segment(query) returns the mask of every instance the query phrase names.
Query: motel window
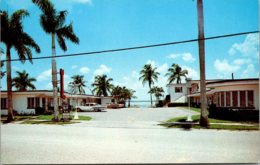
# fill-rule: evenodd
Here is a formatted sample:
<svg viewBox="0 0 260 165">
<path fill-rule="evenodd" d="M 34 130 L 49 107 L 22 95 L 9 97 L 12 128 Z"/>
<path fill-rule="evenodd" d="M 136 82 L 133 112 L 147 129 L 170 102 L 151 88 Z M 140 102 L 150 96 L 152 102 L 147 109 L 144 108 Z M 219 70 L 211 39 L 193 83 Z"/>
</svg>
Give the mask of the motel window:
<svg viewBox="0 0 260 165">
<path fill-rule="evenodd" d="M 45 107 L 46 105 L 46 99 L 44 98 L 42 98 L 42 107 Z"/>
<path fill-rule="evenodd" d="M 226 105 L 227 107 L 230 106 L 230 99 L 231 95 L 230 97 L 230 92 L 226 92 Z"/>
<path fill-rule="evenodd" d="M 221 92 L 221 106 L 224 107 L 225 106 L 224 103 L 224 92 Z"/>
<path fill-rule="evenodd" d="M 248 107 L 254 107 L 254 95 L 253 91 L 248 91 Z"/>
<path fill-rule="evenodd" d="M 232 91 L 232 99 L 233 107 L 237 107 L 238 105 L 238 92 L 236 91 Z"/>
<path fill-rule="evenodd" d="M 182 87 L 175 87 L 175 93 L 182 93 Z"/>
<path fill-rule="evenodd" d="M 244 91 L 240 91 L 240 107 L 246 107 L 246 97 L 245 93 L 247 92 Z"/>
<path fill-rule="evenodd" d="M 28 109 L 32 109 L 35 108 L 35 98 L 31 97 L 28 97 L 27 100 L 27 107 Z"/>
<path fill-rule="evenodd" d="M 35 107 L 40 107 L 40 99 L 41 98 L 37 97 L 35 99 L 36 105 L 35 103 Z"/>
<path fill-rule="evenodd" d="M 7 98 L 1 98 L 1 109 L 7 109 L 8 108 L 7 105 Z"/>
</svg>

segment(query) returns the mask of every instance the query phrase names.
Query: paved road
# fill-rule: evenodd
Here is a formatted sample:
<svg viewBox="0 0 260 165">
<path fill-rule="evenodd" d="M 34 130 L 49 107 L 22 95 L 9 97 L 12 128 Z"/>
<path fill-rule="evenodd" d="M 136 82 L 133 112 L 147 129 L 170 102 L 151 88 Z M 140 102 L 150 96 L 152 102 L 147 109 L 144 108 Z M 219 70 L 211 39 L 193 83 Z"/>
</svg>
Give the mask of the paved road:
<svg viewBox="0 0 260 165">
<path fill-rule="evenodd" d="M 86 124 L 86 123 L 77 124 L 84 126 L 89 127 L 116 128 L 114 127 L 121 128 L 161 128 L 161 126 L 156 126 L 162 121 L 164 121 L 170 118 L 177 117 L 181 117 L 183 116 L 199 114 L 199 113 L 192 111 L 190 111 L 180 108 L 129 108 L 126 108 L 122 109 L 108 109 L 104 112 L 80 112 L 79 115 L 84 115 L 93 117 L 92 118 L 92 120 Z"/>
<path fill-rule="evenodd" d="M 1 163 L 22 164 L 38 164 L 77 163 L 178 163 L 255 163 L 259 162 L 260 151 L 259 132 L 255 131 L 228 131 L 206 130 L 197 130 L 185 131 L 181 129 L 168 129 L 150 125 L 146 127 L 140 127 L 140 123 L 154 123 L 154 120 L 159 121 L 168 119 L 173 110 L 169 109 L 164 112 L 169 115 L 164 116 L 155 111 L 151 112 L 153 120 L 149 120 L 149 113 L 145 115 L 137 115 L 138 112 L 132 113 L 126 110 L 126 115 L 121 111 L 102 113 L 93 113 L 94 122 L 101 122 L 88 127 L 88 123 L 67 125 L 62 126 L 58 125 L 35 125 L 11 124 L 1 125 Z M 109 123 L 109 119 L 120 126 L 114 127 L 101 127 L 100 123 L 103 121 Z M 133 116 L 135 116 L 135 125 L 133 126 L 123 122 L 127 117 L 130 123 Z M 181 113 L 181 110 L 177 110 L 174 114 Z M 139 114 L 146 114 L 143 111 Z M 108 116 L 101 116 L 106 113 Z"/>
</svg>

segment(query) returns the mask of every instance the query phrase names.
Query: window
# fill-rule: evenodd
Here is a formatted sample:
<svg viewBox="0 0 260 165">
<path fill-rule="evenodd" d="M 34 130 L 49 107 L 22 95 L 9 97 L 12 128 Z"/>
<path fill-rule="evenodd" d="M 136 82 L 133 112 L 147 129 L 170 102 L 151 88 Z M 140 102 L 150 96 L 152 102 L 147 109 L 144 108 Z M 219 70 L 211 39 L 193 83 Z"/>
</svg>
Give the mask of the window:
<svg viewBox="0 0 260 165">
<path fill-rule="evenodd" d="M 254 107 L 254 95 L 253 91 L 248 91 L 248 107 Z"/>
<path fill-rule="evenodd" d="M 35 103 L 34 105 L 35 101 L 35 98 L 31 97 L 28 97 L 27 100 L 27 107 L 28 109 L 32 109 L 35 108 Z"/>
<path fill-rule="evenodd" d="M 175 87 L 175 93 L 182 93 L 182 87 Z"/>
<path fill-rule="evenodd" d="M 40 99 L 41 98 L 37 97 L 35 99 L 36 105 L 35 103 L 35 107 L 40 107 Z"/>
<path fill-rule="evenodd" d="M 45 107 L 46 105 L 46 99 L 44 98 L 42 98 L 42 107 Z"/>
<path fill-rule="evenodd" d="M 224 103 L 224 92 L 221 92 L 221 106 L 224 107 L 225 106 Z"/>
<path fill-rule="evenodd" d="M 230 92 L 226 92 L 226 105 L 227 107 L 230 106 Z"/>
<path fill-rule="evenodd" d="M 232 91 L 232 101 L 233 107 L 237 107 L 238 105 L 238 92 L 236 91 Z"/>
<path fill-rule="evenodd" d="M 240 91 L 240 107 L 246 107 L 246 100 L 245 91 Z"/>
<path fill-rule="evenodd" d="M 1 109 L 7 109 L 8 108 L 7 105 L 7 98 L 1 98 Z"/>
</svg>

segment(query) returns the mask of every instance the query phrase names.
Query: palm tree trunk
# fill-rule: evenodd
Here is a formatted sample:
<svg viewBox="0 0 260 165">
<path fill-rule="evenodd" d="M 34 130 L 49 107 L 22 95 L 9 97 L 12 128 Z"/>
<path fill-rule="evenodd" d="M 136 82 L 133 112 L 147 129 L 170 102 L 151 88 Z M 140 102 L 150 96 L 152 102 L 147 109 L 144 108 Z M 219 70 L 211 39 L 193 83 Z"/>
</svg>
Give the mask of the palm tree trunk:
<svg viewBox="0 0 260 165">
<path fill-rule="evenodd" d="M 130 101 L 132 100 L 128 99 L 128 106 L 130 109 Z"/>
<path fill-rule="evenodd" d="M 152 107 L 153 106 L 152 93 L 150 93 L 151 106 Z M 149 82 L 149 88 L 151 92 L 151 84 Z"/>
<path fill-rule="evenodd" d="M 55 42 L 55 35 L 56 34 L 52 33 L 52 76 L 53 90 L 54 112 L 54 121 L 58 121 L 59 120 L 58 115 L 59 117 L 58 101 L 57 86 L 57 75 L 56 62 L 55 55 L 56 57 Z"/>
<path fill-rule="evenodd" d="M 8 46 L 6 46 L 6 52 L 7 50 L 6 59 L 7 61 L 6 65 L 7 77 L 7 89 L 8 97 L 7 95 L 8 99 L 8 116 L 7 121 L 13 121 L 14 119 L 13 110 L 12 93 L 12 86 L 11 69 L 11 63 L 10 59 L 11 61 L 10 47 Z"/>
<path fill-rule="evenodd" d="M 200 83 L 201 93 L 200 97 L 201 105 L 201 110 L 200 125 L 204 127 L 208 127 L 209 126 L 207 110 L 206 107 L 207 107 L 206 92 L 205 73 L 205 51 L 204 44 L 205 46 L 204 39 L 204 27 L 203 4 L 202 0 L 197 0 L 197 4 L 198 20 L 198 27 L 199 37 L 198 35 L 199 40 L 198 44 L 199 48 L 199 52 L 200 70 Z"/>
</svg>

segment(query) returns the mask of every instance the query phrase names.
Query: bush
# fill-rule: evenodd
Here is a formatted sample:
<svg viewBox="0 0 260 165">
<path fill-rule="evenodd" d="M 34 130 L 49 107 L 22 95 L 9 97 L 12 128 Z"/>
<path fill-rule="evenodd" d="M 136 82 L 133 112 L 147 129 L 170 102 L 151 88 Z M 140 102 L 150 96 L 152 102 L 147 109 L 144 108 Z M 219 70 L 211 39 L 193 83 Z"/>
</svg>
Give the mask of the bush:
<svg viewBox="0 0 260 165">
<path fill-rule="evenodd" d="M 188 103 L 170 103 L 169 102 L 168 107 L 172 107 L 183 106 L 188 106 Z"/>
<path fill-rule="evenodd" d="M 44 110 L 45 112 L 44 108 L 40 107 L 36 107 L 35 109 L 35 113 L 36 115 L 40 115 L 44 114 Z"/>
<path fill-rule="evenodd" d="M 211 105 L 209 108 L 209 117 L 212 118 L 225 120 L 238 121 L 246 121 L 259 122 L 259 110 L 255 110 L 241 109 L 234 109 L 227 107 L 216 107 L 215 105 Z"/>
</svg>

